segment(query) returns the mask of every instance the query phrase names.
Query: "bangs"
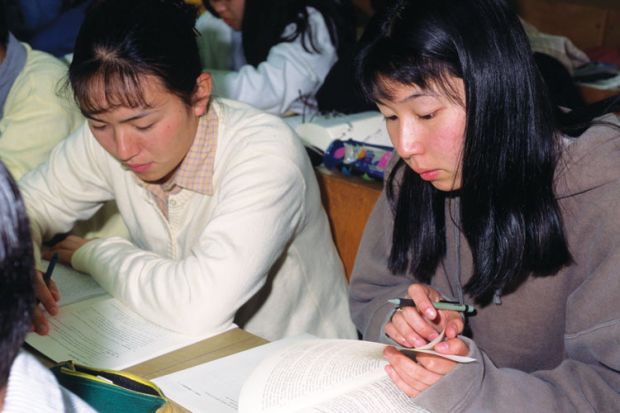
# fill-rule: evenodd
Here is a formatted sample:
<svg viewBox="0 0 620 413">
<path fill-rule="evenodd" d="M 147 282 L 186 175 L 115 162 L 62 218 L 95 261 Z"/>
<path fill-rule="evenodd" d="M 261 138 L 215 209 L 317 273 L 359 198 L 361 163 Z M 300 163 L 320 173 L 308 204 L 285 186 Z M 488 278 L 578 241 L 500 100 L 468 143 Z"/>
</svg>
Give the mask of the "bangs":
<svg viewBox="0 0 620 413">
<path fill-rule="evenodd" d="M 70 78 L 75 100 L 82 113 L 86 116 L 99 114 L 120 107 L 136 108 L 141 107 L 151 107 L 145 99 L 141 82 L 145 74 L 143 70 L 138 70 L 134 67 L 110 56 L 101 56 L 106 54 L 101 52 L 96 54 L 96 58 L 85 64 L 82 64 L 78 73 L 73 73 Z"/>
<path fill-rule="evenodd" d="M 440 70 L 426 70 L 409 67 L 406 76 L 401 73 L 387 72 L 377 72 L 374 76 L 374 80 L 370 88 L 370 99 L 376 102 L 386 101 L 390 101 L 394 99 L 395 93 L 400 86 L 408 86 L 415 85 L 421 89 L 435 92 L 462 106 L 465 104 L 453 79 L 457 77 L 444 68 Z"/>
</svg>

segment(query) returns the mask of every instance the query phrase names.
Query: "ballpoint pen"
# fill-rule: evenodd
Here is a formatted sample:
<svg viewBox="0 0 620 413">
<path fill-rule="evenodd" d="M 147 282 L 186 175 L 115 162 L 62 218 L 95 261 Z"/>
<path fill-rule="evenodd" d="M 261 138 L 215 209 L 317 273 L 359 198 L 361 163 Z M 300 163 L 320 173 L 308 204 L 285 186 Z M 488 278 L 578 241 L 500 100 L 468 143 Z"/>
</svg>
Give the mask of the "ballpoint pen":
<svg viewBox="0 0 620 413">
<path fill-rule="evenodd" d="M 43 278 L 45 285 L 49 287 L 50 282 L 53 271 L 59 258 L 59 257 L 58 253 L 54 253 L 51 258 L 45 273 L 44 272 Z"/>
<path fill-rule="evenodd" d="M 439 310 L 447 310 L 461 312 L 468 315 L 473 315 L 476 313 L 476 309 L 471 305 L 465 304 L 461 304 L 457 302 L 440 300 L 440 301 L 432 302 L 433 307 Z M 398 298 L 394 298 L 387 301 L 397 308 L 408 307 L 415 307 L 415 303 L 412 299 Z"/>
</svg>

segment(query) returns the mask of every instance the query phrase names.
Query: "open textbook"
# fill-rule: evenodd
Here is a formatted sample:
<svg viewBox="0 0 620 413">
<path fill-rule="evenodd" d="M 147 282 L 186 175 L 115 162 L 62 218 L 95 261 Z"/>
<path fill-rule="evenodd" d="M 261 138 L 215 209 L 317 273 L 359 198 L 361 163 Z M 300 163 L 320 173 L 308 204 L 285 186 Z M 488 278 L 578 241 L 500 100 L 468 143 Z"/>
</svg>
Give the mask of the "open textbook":
<svg viewBox="0 0 620 413">
<path fill-rule="evenodd" d="M 344 413 L 366 413 L 388 411 L 392 413 L 426 411 L 415 404 L 415 399 L 409 398 L 392 383 L 384 369 L 386 362 L 383 356 L 385 344 L 354 340 L 334 339 L 322 339 L 306 336 L 288 338 L 159 378 L 154 380 L 167 395 L 191 411 L 206 411 L 214 413 L 297 413 L 301 412 Z M 420 349 L 403 351 L 430 352 L 436 341 Z M 458 362 L 470 362 L 475 360 L 465 357 L 458 357 Z"/>
<path fill-rule="evenodd" d="M 161 327 L 141 317 L 106 292 L 89 276 L 62 265 L 56 265 L 53 277 L 61 293 L 60 311 L 56 317 L 48 317 L 50 328 L 49 336 L 41 336 L 31 332 L 26 339 L 26 343 L 55 362 L 73 360 L 77 363 L 105 369 L 123 369 L 163 354 L 194 343 L 209 336 L 186 336 Z"/>
</svg>

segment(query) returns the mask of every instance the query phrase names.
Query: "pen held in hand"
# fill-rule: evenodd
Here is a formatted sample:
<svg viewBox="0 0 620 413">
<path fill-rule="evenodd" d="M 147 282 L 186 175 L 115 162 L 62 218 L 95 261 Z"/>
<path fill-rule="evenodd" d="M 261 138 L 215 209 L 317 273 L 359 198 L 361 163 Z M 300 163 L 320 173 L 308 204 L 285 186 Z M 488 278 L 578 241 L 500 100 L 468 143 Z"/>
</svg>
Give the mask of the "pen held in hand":
<svg viewBox="0 0 620 413">
<path fill-rule="evenodd" d="M 59 258 L 59 257 L 58 253 L 54 253 L 51 258 L 48 265 L 47 269 L 43 276 L 43 279 L 45 283 L 45 285 L 49 287 L 51 280 L 51 276 Z"/>
<path fill-rule="evenodd" d="M 476 315 L 476 309 L 471 305 L 465 304 L 461 304 L 457 302 L 445 301 L 440 301 L 432 302 L 433 307 L 439 310 L 447 310 L 461 312 L 468 315 Z M 390 299 L 387 301 L 397 308 L 408 307 L 415 307 L 415 303 L 412 299 L 396 298 L 394 299 Z"/>
</svg>

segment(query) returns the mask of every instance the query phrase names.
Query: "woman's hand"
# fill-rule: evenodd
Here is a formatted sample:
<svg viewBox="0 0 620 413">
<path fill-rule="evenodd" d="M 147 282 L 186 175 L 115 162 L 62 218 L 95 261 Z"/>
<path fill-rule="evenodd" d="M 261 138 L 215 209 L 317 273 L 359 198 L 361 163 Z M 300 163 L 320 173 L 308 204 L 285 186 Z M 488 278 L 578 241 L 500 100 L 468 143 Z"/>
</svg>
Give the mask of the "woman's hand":
<svg viewBox="0 0 620 413">
<path fill-rule="evenodd" d="M 46 335 L 49 331 L 49 324 L 44 313 L 46 312 L 52 315 L 56 315 L 59 309 L 58 302 L 60 299 L 60 293 L 53 279 L 50 280 L 48 285 L 44 282 L 43 275 L 40 271 L 36 271 L 35 280 L 35 292 L 38 302 L 35 308 L 33 322 L 33 330 L 40 335 Z M 46 249 L 42 253 L 43 258 L 50 260 L 53 253 L 58 253 L 59 262 L 69 266 L 73 255 L 81 246 L 91 241 L 74 235 L 69 235 L 61 241 Z"/>
<path fill-rule="evenodd" d="M 56 315 L 58 312 L 58 302 L 60 299 L 60 293 L 54 281 L 51 279 L 48 285 L 44 282 L 43 275 L 40 271 L 36 271 L 35 278 L 35 292 L 38 302 L 35 307 L 33 321 L 33 329 L 37 334 L 44 335 L 48 334 L 49 330 L 49 325 L 45 315 L 45 311 L 52 315 Z"/>
<path fill-rule="evenodd" d="M 74 253 L 82 246 L 92 239 L 87 239 L 74 235 L 68 235 L 67 237 L 52 246 L 48 248 L 42 252 L 43 258 L 47 259 L 49 260 L 54 253 L 58 253 L 60 262 L 66 265 L 71 265 L 71 260 Z"/>
<path fill-rule="evenodd" d="M 453 361 L 431 354 L 416 353 L 415 359 L 410 358 L 393 347 L 389 346 L 384 351 L 384 356 L 389 363 L 385 368 L 387 373 L 396 386 L 409 396 L 414 397 L 424 390 L 438 381 L 455 367 L 457 363 Z M 466 356 L 469 352 L 469 348 L 465 342 L 458 338 L 451 338 L 437 344 L 433 349 L 440 353 Z"/>
<path fill-rule="evenodd" d="M 447 339 L 454 338 L 463 331 L 464 323 L 460 313 L 453 311 L 435 309 L 432 304 L 433 301 L 439 301 L 442 297 L 435 289 L 425 284 L 412 284 L 408 289 L 409 296 L 415 303 L 416 307 L 404 307 L 395 312 L 391 319 L 384 328 L 386 334 L 396 342 L 405 347 L 418 347 L 423 345 L 437 337 L 440 331 L 444 330 Z"/>
</svg>

